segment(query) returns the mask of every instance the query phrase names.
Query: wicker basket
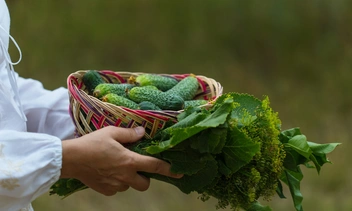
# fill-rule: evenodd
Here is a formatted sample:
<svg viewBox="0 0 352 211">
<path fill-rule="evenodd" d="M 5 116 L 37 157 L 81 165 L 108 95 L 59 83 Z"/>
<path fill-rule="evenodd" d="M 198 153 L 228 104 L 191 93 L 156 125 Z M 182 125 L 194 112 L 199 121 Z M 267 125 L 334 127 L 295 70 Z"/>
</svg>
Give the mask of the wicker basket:
<svg viewBox="0 0 352 211">
<path fill-rule="evenodd" d="M 166 123 L 170 121 L 176 122 L 176 116 L 184 110 L 176 111 L 169 111 L 165 110 L 161 111 L 157 111 L 135 110 L 111 104 L 100 100 L 88 94 L 85 86 L 82 81 L 82 76 L 89 70 L 80 70 L 69 75 L 67 80 L 70 102 L 70 113 L 76 127 L 76 136 L 81 136 L 103 127 L 111 125 L 126 128 L 142 126 L 146 128 L 145 138 L 152 138 L 158 130 L 163 129 Z M 197 76 L 200 86 L 195 99 L 205 99 L 210 101 L 215 99 L 222 94 L 223 88 L 220 83 L 217 82 L 213 79 L 198 75 Z M 107 83 L 125 83 L 130 76 L 137 76 L 144 73 L 140 72 L 116 72 L 109 70 L 100 70 L 99 73 Z M 165 76 L 172 77 L 178 80 L 182 79 L 190 74 L 159 74 Z M 203 106 L 211 106 L 210 102 Z"/>
</svg>

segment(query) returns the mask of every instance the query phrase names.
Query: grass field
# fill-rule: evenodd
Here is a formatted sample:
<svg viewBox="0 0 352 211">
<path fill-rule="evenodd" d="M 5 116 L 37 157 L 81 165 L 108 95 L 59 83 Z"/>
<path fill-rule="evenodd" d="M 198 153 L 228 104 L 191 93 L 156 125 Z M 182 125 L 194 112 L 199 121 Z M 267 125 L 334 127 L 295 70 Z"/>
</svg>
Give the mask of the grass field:
<svg viewBox="0 0 352 211">
<path fill-rule="evenodd" d="M 304 198 L 303 205 L 305 210 L 342 211 L 352 210 L 352 183 L 350 179 L 352 175 L 352 169 L 347 166 L 351 159 L 352 117 L 352 31 L 350 25 L 352 18 L 350 11 L 352 2 L 347 0 L 323 1 L 239 1 L 233 0 L 213 1 L 209 0 L 195 1 L 177 0 L 165 1 L 160 0 L 108 1 L 84 0 L 67 1 L 13 0 L 8 2 L 12 18 L 11 32 L 21 47 L 23 54 L 23 61 L 15 68 L 22 76 L 40 79 L 46 88 L 51 89 L 61 86 L 66 86 L 67 75 L 79 69 L 103 69 L 165 73 L 194 73 L 214 78 L 223 85 L 225 92 L 232 91 L 249 93 L 261 98 L 264 94 L 270 97 L 272 107 L 279 112 L 283 129 L 299 126 L 310 141 L 321 143 L 334 142 L 344 143 L 329 157 L 333 164 L 324 166 L 319 176 L 315 170 L 303 168 L 305 176 L 301 187 Z M 184 195 L 170 185 L 154 181 L 149 190 L 142 193 L 132 190 L 109 197 L 102 196 L 90 190 L 86 190 L 62 200 L 54 196 L 43 195 L 32 204 L 37 211 L 48 210 L 53 211 L 64 210 L 87 211 L 100 210 L 115 211 L 140 211 L 215 210 L 215 201 L 201 202 L 196 194 Z M 276 197 L 269 203 L 275 211 L 294 211 L 290 198 L 283 200 Z M 13 61 L 17 56 L 15 49 L 11 46 Z"/>
</svg>

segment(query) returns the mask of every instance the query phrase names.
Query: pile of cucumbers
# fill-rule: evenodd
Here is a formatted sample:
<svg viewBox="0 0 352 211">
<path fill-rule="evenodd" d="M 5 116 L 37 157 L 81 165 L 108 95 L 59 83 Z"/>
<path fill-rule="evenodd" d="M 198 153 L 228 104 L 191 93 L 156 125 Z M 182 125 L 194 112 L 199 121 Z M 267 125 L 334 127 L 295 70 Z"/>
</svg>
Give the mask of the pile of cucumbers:
<svg viewBox="0 0 352 211">
<path fill-rule="evenodd" d="M 199 88 L 199 82 L 195 75 L 191 74 L 181 80 L 177 80 L 171 77 L 156 74 L 144 73 L 135 77 L 131 76 L 126 83 L 109 83 L 104 80 L 98 71 L 92 70 L 88 70 L 83 74 L 82 81 L 87 89 L 88 94 L 93 96 L 103 101 L 119 106 L 140 110 L 172 110 L 176 111 L 184 109 L 191 106 L 199 106 L 207 103 L 207 100 L 200 99 L 194 100 L 195 97 Z"/>
</svg>

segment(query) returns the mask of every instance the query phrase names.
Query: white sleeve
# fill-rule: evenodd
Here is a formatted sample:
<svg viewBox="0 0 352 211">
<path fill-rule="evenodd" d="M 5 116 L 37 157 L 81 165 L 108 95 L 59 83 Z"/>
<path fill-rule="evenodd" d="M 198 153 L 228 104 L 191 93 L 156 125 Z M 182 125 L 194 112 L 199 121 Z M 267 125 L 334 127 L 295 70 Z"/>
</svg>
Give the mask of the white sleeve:
<svg viewBox="0 0 352 211">
<path fill-rule="evenodd" d="M 49 189 L 59 178 L 61 172 L 62 162 L 62 149 L 61 140 L 74 137 L 74 125 L 69 113 L 69 102 L 67 89 L 61 88 L 52 91 L 44 89 L 41 83 L 35 80 L 18 77 L 17 79 L 21 102 L 24 111 L 27 117 L 27 128 L 28 132 L 22 132 L 4 129 L 0 131 L 0 210 L 19 210 L 29 204 L 40 195 L 46 193 Z"/>
<path fill-rule="evenodd" d="M 27 117 L 27 127 L 29 132 L 35 132 L 49 134 L 58 137 L 62 139 L 72 138 L 74 134 L 74 125 L 69 113 L 69 103 L 68 90 L 62 87 L 52 91 L 50 90 L 44 89 L 42 83 L 36 80 L 30 79 L 25 79 L 20 77 L 17 79 L 19 88 L 20 98 L 22 103 L 23 109 Z"/>
<path fill-rule="evenodd" d="M 22 208 L 27 206 L 34 199 L 48 191 L 51 185 L 55 183 L 59 179 L 62 162 L 62 151 L 61 140 L 56 137 L 44 134 L 24 132 L 20 132 L 9 130 L 0 130 L 0 204 L 1 210 L 19 210 Z"/>
</svg>

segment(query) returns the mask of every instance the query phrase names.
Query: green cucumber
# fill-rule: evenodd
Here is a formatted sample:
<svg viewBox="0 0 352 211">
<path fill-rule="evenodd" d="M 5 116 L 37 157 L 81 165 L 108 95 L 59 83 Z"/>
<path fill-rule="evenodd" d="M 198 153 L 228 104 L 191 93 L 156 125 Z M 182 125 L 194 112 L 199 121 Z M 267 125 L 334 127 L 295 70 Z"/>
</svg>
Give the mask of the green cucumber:
<svg viewBox="0 0 352 211">
<path fill-rule="evenodd" d="M 178 82 L 177 80 L 171 77 L 154 74 L 143 74 L 139 75 L 135 78 L 135 82 L 140 86 L 144 86 L 151 85 L 156 87 L 162 91 L 166 91 L 168 90 L 177 84 Z"/>
<path fill-rule="evenodd" d="M 99 98 L 99 99 L 109 93 L 113 93 L 124 97 L 127 97 L 127 93 L 126 95 L 127 90 L 128 90 L 135 86 L 132 84 L 123 83 L 121 84 L 108 83 L 104 83 L 96 86 L 93 92 L 93 96 Z"/>
<path fill-rule="evenodd" d="M 139 107 L 137 103 L 133 102 L 133 101 L 119 95 L 113 93 L 109 93 L 102 97 L 102 101 L 105 102 L 106 102 L 119 106 L 121 106 L 133 109 L 138 109 Z"/>
<path fill-rule="evenodd" d="M 207 100 L 199 99 L 197 100 L 190 100 L 184 101 L 185 105 L 184 103 L 184 108 L 193 107 L 197 107 L 205 104 L 209 102 Z"/>
<path fill-rule="evenodd" d="M 138 104 L 140 110 L 161 110 L 161 108 L 160 108 L 153 103 L 148 101 L 143 101 Z"/>
<path fill-rule="evenodd" d="M 160 108 L 164 110 L 179 110 L 183 109 L 184 104 L 184 100 L 179 96 L 175 94 L 171 94 L 157 90 L 141 87 L 133 87 L 128 93 L 128 98 L 138 103 L 142 102 L 143 101 L 149 101 L 153 103 Z"/>
<path fill-rule="evenodd" d="M 86 71 L 82 77 L 82 81 L 85 86 L 86 86 L 88 94 L 92 95 L 94 90 L 96 86 L 100 84 L 105 83 L 104 79 L 102 77 L 99 73 L 98 71 L 92 70 L 88 70 L 87 73 Z"/>
<path fill-rule="evenodd" d="M 147 86 L 143 86 L 143 88 L 156 90 L 158 91 L 162 91 L 155 86 L 151 85 L 145 85 Z"/>
<path fill-rule="evenodd" d="M 182 97 L 184 101 L 191 100 L 194 98 L 198 90 L 199 86 L 199 84 L 197 78 L 196 79 L 195 75 L 191 74 L 180 81 L 173 87 L 170 90 L 166 91 L 166 93 L 171 94 L 176 94 Z"/>
</svg>

